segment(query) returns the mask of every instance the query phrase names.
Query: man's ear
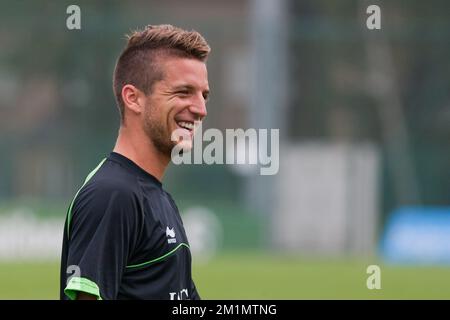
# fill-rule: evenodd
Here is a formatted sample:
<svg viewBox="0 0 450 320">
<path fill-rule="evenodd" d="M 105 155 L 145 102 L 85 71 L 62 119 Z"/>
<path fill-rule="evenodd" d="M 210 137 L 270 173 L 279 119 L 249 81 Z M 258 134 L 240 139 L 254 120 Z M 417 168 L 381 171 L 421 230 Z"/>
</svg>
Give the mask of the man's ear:
<svg viewBox="0 0 450 320">
<path fill-rule="evenodd" d="M 127 84 L 122 87 L 122 89 L 121 93 L 125 108 L 132 112 L 132 113 L 139 114 L 143 112 L 145 104 L 145 98 L 146 98 L 144 93 L 134 86 L 130 84 Z"/>
</svg>

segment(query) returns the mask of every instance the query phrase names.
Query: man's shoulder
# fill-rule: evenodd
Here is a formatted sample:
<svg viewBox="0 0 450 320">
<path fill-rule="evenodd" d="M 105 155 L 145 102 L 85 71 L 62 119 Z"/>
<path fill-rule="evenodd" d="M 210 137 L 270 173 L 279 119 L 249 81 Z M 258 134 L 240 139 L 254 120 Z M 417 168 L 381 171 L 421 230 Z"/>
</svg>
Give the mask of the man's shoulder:
<svg viewBox="0 0 450 320">
<path fill-rule="evenodd" d="M 132 168 L 128 165 L 115 160 L 115 158 L 107 158 L 105 162 L 92 178 L 89 182 L 91 188 L 103 190 L 114 191 L 124 193 L 153 193 L 152 191 L 160 189 L 158 185 L 150 179 L 145 179 Z M 143 187 L 145 184 L 145 192 Z"/>
<path fill-rule="evenodd" d="M 122 219 L 123 217 L 127 217 L 131 218 L 131 213 L 135 211 L 139 208 L 142 201 L 142 194 L 139 189 L 135 184 L 132 179 L 125 179 L 115 176 L 110 176 L 104 175 L 100 169 L 88 182 L 84 184 L 74 198 L 70 213 L 74 218 L 89 221 L 100 220 L 106 215 L 112 218 Z"/>
<path fill-rule="evenodd" d="M 160 187 L 148 180 L 144 180 L 121 164 L 115 161 L 107 159 L 89 180 L 85 182 L 76 195 L 74 201 L 74 209 L 81 209 L 95 208 L 100 210 L 101 208 L 115 206 L 119 208 L 133 208 L 142 207 L 144 202 L 153 203 L 158 203 L 162 201 L 161 197 L 164 193 Z"/>
<path fill-rule="evenodd" d="M 115 161 L 108 157 L 99 169 L 92 177 L 85 186 L 91 189 L 96 190 L 117 191 L 123 193 L 138 191 L 139 187 L 139 181 L 138 177 L 121 164 Z"/>
<path fill-rule="evenodd" d="M 142 194 L 137 178 L 125 170 L 120 165 L 106 159 L 106 160 L 96 172 L 84 183 L 75 196 L 75 203 L 96 204 L 115 202 L 128 202 L 132 200 L 136 200 L 140 198 Z"/>
<path fill-rule="evenodd" d="M 80 191 L 80 196 L 89 194 L 95 197 L 110 197 L 114 195 L 115 197 L 126 198 L 140 196 L 142 192 L 141 191 L 138 184 L 137 179 L 131 176 L 121 175 L 103 175 L 99 172 L 98 176 L 93 177 L 90 181 L 85 184 Z"/>
</svg>

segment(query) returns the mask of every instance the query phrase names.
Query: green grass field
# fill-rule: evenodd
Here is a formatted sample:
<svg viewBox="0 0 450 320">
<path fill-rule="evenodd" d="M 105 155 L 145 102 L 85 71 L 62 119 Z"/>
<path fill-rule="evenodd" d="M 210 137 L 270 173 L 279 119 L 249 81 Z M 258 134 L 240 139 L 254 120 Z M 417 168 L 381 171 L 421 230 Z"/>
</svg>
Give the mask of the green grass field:
<svg viewBox="0 0 450 320">
<path fill-rule="evenodd" d="M 450 268 L 440 267 L 418 267 L 381 265 L 381 290 L 369 290 L 366 286 L 366 270 L 368 263 L 354 260 L 340 261 L 314 260 L 259 254 L 235 254 L 223 254 L 207 263 L 194 265 L 194 277 L 199 291 L 203 299 L 450 299 Z M 0 263 L 0 299 L 58 299 L 59 263 Z"/>
</svg>

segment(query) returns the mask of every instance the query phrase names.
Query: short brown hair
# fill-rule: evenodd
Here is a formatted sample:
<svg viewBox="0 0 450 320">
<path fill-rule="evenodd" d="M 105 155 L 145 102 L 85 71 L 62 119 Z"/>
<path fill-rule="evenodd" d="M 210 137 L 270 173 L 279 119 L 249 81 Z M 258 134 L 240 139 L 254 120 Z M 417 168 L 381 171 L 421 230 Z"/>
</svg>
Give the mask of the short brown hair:
<svg viewBox="0 0 450 320">
<path fill-rule="evenodd" d="M 197 59 L 205 62 L 211 49 L 205 40 L 196 30 L 188 31 L 169 25 L 148 25 L 145 29 L 136 31 L 127 36 L 128 42 L 125 48 L 119 57 L 116 64 L 113 77 L 113 89 L 120 114 L 122 122 L 124 118 L 124 103 L 121 94 L 122 89 L 124 85 L 129 84 L 133 85 L 146 94 L 151 93 L 153 84 L 163 78 L 163 70 L 157 64 L 157 59 L 162 55 L 167 56 L 169 55 Z"/>
</svg>

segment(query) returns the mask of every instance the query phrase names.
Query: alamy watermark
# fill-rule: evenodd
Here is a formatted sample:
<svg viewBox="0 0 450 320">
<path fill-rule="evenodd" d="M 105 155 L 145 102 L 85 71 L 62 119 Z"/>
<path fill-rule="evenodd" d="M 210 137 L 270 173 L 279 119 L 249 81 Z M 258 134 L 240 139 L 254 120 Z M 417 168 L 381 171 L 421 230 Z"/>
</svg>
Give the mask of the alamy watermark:
<svg viewBox="0 0 450 320">
<path fill-rule="evenodd" d="M 187 164 L 250 165 L 259 166 L 259 171 L 260 175 L 274 175 L 278 173 L 279 167 L 279 129 L 226 129 L 225 134 L 218 129 L 214 128 L 207 129 L 203 133 L 201 121 L 195 121 L 194 128 L 191 132 L 183 128 L 179 128 L 173 131 L 171 137 L 172 141 L 179 143 L 172 150 L 171 158 L 174 165 Z"/>
<path fill-rule="evenodd" d="M 68 285 L 71 279 L 75 277 L 76 278 L 80 278 L 81 276 L 81 270 L 79 266 L 77 265 L 69 265 L 66 270 L 66 272 L 68 275 L 70 274 L 66 281 L 66 285 Z"/>
<path fill-rule="evenodd" d="M 366 270 L 366 273 L 371 275 L 367 278 L 366 283 L 366 285 L 369 290 L 377 289 L 381 289 L 381 270 L 379 266 L 377 265 L 369 265 Z"/>
<path fill-rule="evenodd" d="M 366 21 L 366 25 L 369 30 L 380 30 L 381 28 L 381 10 L 379 6 L 377 5 L 371 5 L 367 7 L 366 12 L 368 14 L 370 14 L 367 19 Z"/>
<path fill-rule="evenodd" d="M 66 13 L 69 15 L 66 20 L 66 25 L 67 29 L 72 30 L 80 30 L 81 28 L 81 8 L 77 5 L 69 5 L 66 10 Z"/>
</svg>

